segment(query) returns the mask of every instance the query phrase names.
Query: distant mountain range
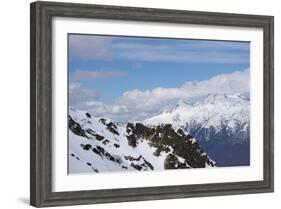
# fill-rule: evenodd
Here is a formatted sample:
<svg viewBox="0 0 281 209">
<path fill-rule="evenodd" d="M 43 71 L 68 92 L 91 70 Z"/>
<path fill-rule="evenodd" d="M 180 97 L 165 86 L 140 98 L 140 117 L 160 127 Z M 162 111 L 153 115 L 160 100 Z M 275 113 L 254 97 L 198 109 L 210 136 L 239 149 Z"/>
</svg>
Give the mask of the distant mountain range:
<svg viewBox="0 0 281 209">
<path fill-rule="evenodd" d="M 181 99 L 173 108 L 160 114 L 147 119 L 142 122 L 146 125 L 153 126 L 161 124 L 171 124 L 176 129 L 181 129 L 191 134 L 212 158 L 216 161 L 218 166 L 238 166 L 249 165 L 250 161 L 250 99 L 239 94 L 211 94 L 200 101 L 193 104 Z"/>
</svg>

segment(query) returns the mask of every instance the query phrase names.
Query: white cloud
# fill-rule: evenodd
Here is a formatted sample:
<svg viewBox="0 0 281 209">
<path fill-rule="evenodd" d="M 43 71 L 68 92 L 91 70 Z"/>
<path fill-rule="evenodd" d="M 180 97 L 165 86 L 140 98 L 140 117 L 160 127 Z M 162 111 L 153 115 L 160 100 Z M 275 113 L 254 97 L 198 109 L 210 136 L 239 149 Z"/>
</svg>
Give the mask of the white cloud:
<svg viewBox="0 0 281 209">
<path fill-rule="evenodd" d="M 120 77 L 125 76 L 127 73 L 124 71 L 116 71 L 110 70 L 112 71 L 104 70 L 97 71 L 91 70 L 92 71 L 83 70 L 79 70 L 79 69 L 77 70 L 71 74 L 70 79 L 72 81 L 89 80 L 93 80 L 105 78 Z"/>
<path fill-rule="evenodd" d="M 208 80 L 205 80 L 197 82 L 186 82 L 181 88 L 184 92 L 188 92 L 189 97 L 205 95 L 207 93 L 212 93 L 210 94 L 219 93 L 244 93 L 249 92 L 250 84 L 250 76 L 249 69 L 247 69 L 243 71 L 238 71 L 228 74 L 221 74 L 213 77 Z"/>
<path fill-rule="evenodd" d="M 85 88 L 86 87 L 81 86 L 81 84 L 76 82 L 71 82 L 69 85 L 69 102 L 71 106 L 78 106 L 78 108 L 80 104 L 86 101 L 90 101 L 98 98 L 98 94 L 93 90 Z"/>
<path fill-rule="evenodd" d="M 177 88 L 164 88 L 160 87 L 150 90 L 145 91 L 135 90 L 125 92 L 121 97 L 117 99 L 117 103 L 120 104 L 131 105 L 131 104 L 135 105 L 150 106 L 159 104 L 172 99 L 176 99 L 187 98 L 205 95 L 211 93 L 241 93 L 249 92 L 249 69 L 242 72 L 238 71 L 228 74 L 223 74 L 213 77 L 208 80 L 188 82 L 184 83 L 181 87 Z"/>
<path fill-rule="evenodd" d="M 222 74 L 203 81 L 187 82 L 177 88 L 165 88 L 159 87 L 151 90 L 143 91 L 137 89 L 130 91 L 124 92 L 123 95 L 116 99 L 112 105 L 107 105 L 93 100 L 94 102 L 84 102 L 82 107 L 99 117 L 106 117 L 118 120 L 141 120 L 163 111 L 165 109 L 173 104 L 180 99 L 187 99 L 206 95 L 210 93 L 226 93 L 230 94 L 235 93 L 245 93 L 249 92 L 249 84 L 250 80 L 249 75 L 249 69 L 242 71 L 238 71 L 228 74 Z M 86 100 L 90 101 L 90 99 Z"/>
</svg>

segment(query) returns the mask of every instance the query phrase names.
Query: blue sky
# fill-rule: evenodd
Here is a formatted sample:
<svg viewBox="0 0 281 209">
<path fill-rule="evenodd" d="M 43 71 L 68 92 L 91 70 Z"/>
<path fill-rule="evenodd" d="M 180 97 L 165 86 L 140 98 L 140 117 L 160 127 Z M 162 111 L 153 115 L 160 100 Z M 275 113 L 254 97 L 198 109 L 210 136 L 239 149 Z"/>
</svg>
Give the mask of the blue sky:
<svg viewBox="0 0 281 209">
<path fill-rule="evenodd" d="M 250 42 L 211 41 L 199 40 L 156 38 L 126 37 L 69 34 L 69 70 L 70 92 L 70 104 L 74 106 L 84 102 L 91 102 L 94 104 L 110 105 L 115 104 L 129 105 L 122 101 L 124 94 L 132 92 L 147 92 L 157 88 L 166 89 L 180 88 L 189 82 L 195 82 L 206 81 L 216 76 L 234 73 L 236 78 L 235 72 L 243 72 L 249 68 L 250 46 Z"/>
</svg>

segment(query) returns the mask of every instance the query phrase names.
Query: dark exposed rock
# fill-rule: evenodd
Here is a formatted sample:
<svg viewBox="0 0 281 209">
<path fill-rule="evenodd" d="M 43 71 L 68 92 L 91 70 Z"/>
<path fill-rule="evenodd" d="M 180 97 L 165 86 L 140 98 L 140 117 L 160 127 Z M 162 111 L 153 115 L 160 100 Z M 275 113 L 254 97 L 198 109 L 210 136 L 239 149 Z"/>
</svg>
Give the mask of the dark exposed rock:
<svg viewBox="0 0 281 209">
<path fill-rule="evenodd" d="M 102 143 L 105 145 L 109 143 L 109 140 L 107 139 L 105 139 Z"/>
<path fill-rule="evenodd" d="M 121 158 L 116 158 L 116 162 L 120 164 L 122 163 L 122 162 Z"/>
<path fill-rule="evenodd" d="M 88 128 L 87 130 L 86 128 L 86 132 L 92 136 L 95 137 L 96 140 L 101 141 L 106 137 L 103 136 L 98 134 L 94 131 L 93 130 Z"/>
<path fill-rule="evenodd" d="M 90 112 L 89 114 L 88 112 L 84 114 L 89 118 L 91 118 Z"/>
<path fill-rule="evenodd" d="M 166 153 L 170 152 L 172 150 L 167 146 L 161 145 L 160 144 L 158 148 L 157 146 L 157 148 L 153 154 L 154 154 L 154 155 L 159 157 L 160 155 L 160 153 L 164 151 Z"/>
<path fill-rule="evenodd" d="M 130 135 L 127 135 L 128 144 L 133 147 L 137 147 L 137 142 L 139 138 L 143 138 L 150 141 L 150 146 L 157 148 L 153 154 L 156 156 L 160 156 L 160 153 L 164 151 L 164 152 L 168 153 L 172 150 L 169 148 L 172 148 L 174 154 L 186 160 L 186 164 L 182 164 L 179 162 L 176 163 L 177 167 L 188 167 L 187 164 L 191 167 L 198 168 L 202 168 L 206 166 L 206 163 L 210 165 L 214 164 L 209 158 L 203 155 L 204 151 L 200 145 L 196 142 L 194 143 L 189 139 L 193 139 L 191 135 L 185 135 L 183 131 L 180 129 L 176 132 L 173 128 L 171 124 L 159 125 L 153 128 L 146 127 L 142 124 L 138 123 L 134 125 L 133 123 L 128 123 L 126 132 Z"/>
<path fill-rule="evenodd" d="M 103 148 L 99 146 L 96 147 L 99 152 L 103 155 L 105 154 L 105 152 L 104 148 Z"/>
<path fill-rule="evenodd" d="M 104 138 L 105 137 L 98 134 L 95 134 L 96 139 L 99 141 L 103 140 Z"/>
<path fill-rule="evenodd" d="M 177 132 L 179 135 L 184 136 L 185 134 L 183 130 L 182 129 L 178 129 Z"/>
<path fill-rule="evenodd" d="M 115 124 L 111 122 L 106 125 L 108 130 L 114 134 L 119 135 L 119 131 L 118 133 L 117 128 Z"/>
<path fill-rule="evenodd" d="M 106 158 L 111 161 L 116 161 L 114 157 L 107 152 L 106 151 L 105 156 Z"/>
<path fill-rule="evenodd" d="M 106 119 L 102 118 L 98 121 L 100 122 L 104 125 L 106 125 Z"/>
<path fill-rule="evenodd" d="M 153 134 L 154 129 L 153 128 L 149 128 L 140 123 L 136 123 L 135 127 L 133 123 L 129 123 L 128 122 L 126 131 L 128 135 L 126 137 L 128 141 L 128 145 L 132 146 L 134 149 L 137 146 L 138 142 L 137 143 L 138 138 L 142 137 L 143 138 L 147 138 L 152 134 Z"/>
<path fill-rule="evenodd" d="M 105 151 L 105 149 L 99 146 L 96 146 L 98 147 L 92 149 L 93 152 L 98 155 L 102 157 L 105 156 L 105 158 L 111 161 L 116 162 L 120 164 L 122 161 L 122 160 L 113 156 L 108 152 Z"/>
<path fill-rule="evenodd" d="M 114 143 L 113 145 L 117 148 L 121 147 L 120 146 L 119 144 Z"/>
<path fill-rule="evenodd" d="M 112 122 L 110 122 L 106 125 L 115 129 L 117 129 L 117 126 Z"/>
<path fill-rule="evenodd" d="M 184 137 L 189 140 L 193 138 L 192 135 L 189 134 Z"/>
<path fill-rule="evenodd" d="M 75 134 L 79 136 L 85 137 L 87 138 L 89 137 L 85 134 L 85 130 L 83 129 L 82 129 L 81 125 L 73 120 L 71 116 L 69 116 L 68 119 L 68 125 L 70 130 Z"/>
<path fill-rule="evenodd" d="M 171 151 L 171 150 L 168 146 L 166 147 L 165 147 L 163 151 L 167 153 Z"/>
<path fill-rule="evenodd" d="M 100 155 L 102 158 L 102 156 L 99 150 L 95 148 L 93 148 L 92 151 L 96 154 Z"/>
<path fill-rule="evenodd" d="M 126 131 L 129 135 L 132 131 L 133 129 L 134 131 L 134 124 L 132 123 L 129 123 L 128 122 Z"/>
<path fill-rule="evenodd" d="M 116 125 L 112 122 L 106 123 L 106 119 L 102 118 L 98 121 L 100 122 L 104 125 L 105 125 L 108 130 L 114 134 L 119 135 L 119 132 L 117 131 L 118 129 Z"/>
<path fill-rule="evenodd" d="M 130 165 L 136 169 L 139 170 L 153 170 L 154 168 L 151 163 L 146 160 L 141 154 L 139 157 L 135 158 L 131 156 L 124 156 L 125 159 L 128 160 L 132 162 Z M 145 162 L 143 163 L 139 164 L 141 163 L 139 162 Z M 144 161 L 141 161 L 142 160 Z"/>
<path fill-rule="evenodd" d="M 93 147 L 92 146 L 91 144 L 85 144 L 87 145 L 81 144 L 81 146 L 83 149 L 88 151 L 89 150 Z"/>
<path fill-rule="evenodd" d="M 128 145 L 134 148 L 137 146 L 137 137 L 136 139 L 135 135 L 127 135 L 126 137 L 128 141 Z"/>
<path fill-rule="evenodd" d="M 151 163 L 150 163 L 146 160 L 144 159 L 145 164 L 152 170 L 154 170 L 154 168 Z"/>
<path fill-rule="evenodd" d="M 175 168 L 175 164 L 176 164 L 178 160 L 174 155 L 170 154 L 166 157 L 164 164 L 165 169 L 171 169 Z"/>
<path fill-rule="evenodd" d="M 92 164 L 88 162 L 86 163 L 88 166 L 92 166 Z"/>
<path fill-rule="evenodd" d="M 129 164 L 131 165 L 131 167 L 135 168 L 135 169 L 140 171 L 141 169 L 142 171 L 142 167 L 139 165 L 133 163 Z"/>
<path fill-rule="evenodd" d="M 96 132 L 91 129 L 86 129 L 86 132 L 91 135 L 94 136 L 95 136 L 96 133 L 94 133 Z"/>
<path fill-rule="evenodd" d="M 164 164 L 165 169 L 174 169 L 187 168 L 189 167 L 188 164 L 179 162 L 178 158 L 174 155 L 172 154 L 168 154 L 166 158 Z"/>
<path fill-rule="evenodd" d="M 135 158 L 131 156 L 124 156 L 125 159 L 131 161 L 141 161 L 139 160 L 143 157 L 141 155 L 137 158 Z"/>
</svg>

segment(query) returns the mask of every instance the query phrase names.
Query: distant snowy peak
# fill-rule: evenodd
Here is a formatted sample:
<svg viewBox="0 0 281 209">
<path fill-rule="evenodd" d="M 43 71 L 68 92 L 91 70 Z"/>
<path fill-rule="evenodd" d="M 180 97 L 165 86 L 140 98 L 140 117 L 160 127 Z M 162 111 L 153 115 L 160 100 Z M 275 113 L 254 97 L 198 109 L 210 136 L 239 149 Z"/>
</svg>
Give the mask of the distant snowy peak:
<svg viewBox="0 0 281 209">
<path fill-rule="evenodd" d="M 250 118 L 250 99 L 240 94 L 210 94 L 200 100 L 192 104 L 185 100 L 181 100 L 170 109 L 143 121 L 145 125 L 152 127 L 162 124 L 171 124 L 174 129 L 180 129 L 191 134 L 211 157 L 219 166 L 242 165 L 249 165 Z"/>
<path fill-rule="evenodd" d="M 237 93 L 238 94 L 209 94 L 202 100 L 196 103 L 197 105 L 200 104 L 217 104 L 221 103 L 238 104 L 236 103 L 247 104 L 249 102 L 249 98 L 247 98 L 247 97 Z"/>
<path fill-rule="evenodd" d="M 163 112 L 168 113 L 172 113 L 176 111 L 185 111 L 187 108 L 187 110 L 191 108 L 194 105 L 187 99 L 181 99 L 176 103 L 177 104 L 173 106 L 169 109 Z"/>
<path fill-rule="evenodd" d="M 249 112 L 250 102 L 248 98 L 242 95 L 238 94 L 209 94 L 204 98 L 196 103 L 192 104 L 184 100 L 180 100 L 170 111 L 166 111 L 160 114 L 147 119 L 142 122 L 147 125 L 171 124 L 175 127 L 179 128 L 183 128 L 187 126 L 192 126 L 192 124 L 200 125 L 201 128 L 208 128 L 213 127 L 217 129 L 224 127 L 230 128 L 234 130 L 242 125 L 247 126 L 249 122 Z"/>
</svg>

